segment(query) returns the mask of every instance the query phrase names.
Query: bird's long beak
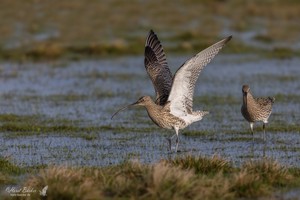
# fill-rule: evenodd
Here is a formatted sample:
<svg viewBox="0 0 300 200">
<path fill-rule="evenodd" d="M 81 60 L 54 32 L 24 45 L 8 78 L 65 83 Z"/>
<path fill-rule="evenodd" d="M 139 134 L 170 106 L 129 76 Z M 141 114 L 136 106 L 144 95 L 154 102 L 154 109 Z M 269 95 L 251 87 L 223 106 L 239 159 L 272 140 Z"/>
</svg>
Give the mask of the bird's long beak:
<svg viewBox="0 0 300 200">
<path fill-rule="evenodd" d="M 139 103 L 137 102 L 130 104 L 123 107 L 118 110 L 112 115 L 111 119 L 113 119 L 113 117 L 119 113 L 121 111 L 125 110 L 130 107 L 133 106 L 137 105 Z"/>
<path fill-rule="evenodd" d="M 246 107 L 247 107 L 247 93 L 244 93 L 243 96 L 243 101 Z"/>
</svg>

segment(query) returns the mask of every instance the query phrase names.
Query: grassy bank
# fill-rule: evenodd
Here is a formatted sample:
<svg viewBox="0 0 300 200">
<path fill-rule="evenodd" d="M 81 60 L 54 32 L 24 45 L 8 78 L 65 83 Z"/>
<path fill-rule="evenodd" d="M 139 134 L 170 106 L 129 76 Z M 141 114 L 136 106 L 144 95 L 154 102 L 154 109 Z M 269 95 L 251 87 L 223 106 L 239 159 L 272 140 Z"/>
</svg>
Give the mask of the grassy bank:
<svg viewBox="0 0 300 200">
<path fill-rule="evenodd" d="M 235 167 L 228 161 L 217 156 L 209 157 L 196 157 L 188 156 L 169 160 L 163 160 L 158 163 L 150 165 L 145 165 L 138 162 L 128 162 L 114 166 L 98 168 L 80 168 L 64 166 L 54 166 L 43 169 L 36 175 L 25 179 L 22 185 L 38 189 L 44 188 L 48 184 L 47 199 L 227 199 L 265 197 L 274 195 L 276 190 L 276 195 L 283 195 L 285 192 L 300 186 L 300 170 L 298 169 L 284 167 L 275 161 L 266 159 L 258 161 L 249 161 L 245 163 L 240 167 Z M 39 199 L 41 195 L 37 192 L 31 194 L 30 199 Z"/>
</svg>

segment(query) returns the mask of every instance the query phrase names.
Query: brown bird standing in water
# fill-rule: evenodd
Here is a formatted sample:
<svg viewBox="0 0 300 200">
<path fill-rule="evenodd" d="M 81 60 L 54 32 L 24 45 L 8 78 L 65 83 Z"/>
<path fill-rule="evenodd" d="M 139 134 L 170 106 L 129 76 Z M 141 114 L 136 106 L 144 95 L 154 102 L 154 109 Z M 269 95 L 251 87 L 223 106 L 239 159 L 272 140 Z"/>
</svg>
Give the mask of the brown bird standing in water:
<svg viewBox="0 0 300 200">
<path fill-rule="evenodd" d="M 195 85 L 199 75 L 202 70 L 232 37 L 230 36 L 220 41 L 205 49 L 188 60 L 179 68 L 173 78 L 168 65 L 165 53 L 159 40 L 155 33 L 151 30 L 147 37 L 145 47 L 145 58 L 144 62 L 146 70 L 155 88 L 156 98 L 154 102 L 150 96 L 143 96 L 136 102 L 122 108 L 113 114 L 112 118 L 120 111 L 132 106 L 141 106 L 145 107 L 151 120 L 157 125 L 162 128 L 169 129 L 174 129 L 176 133 L 168 139 L 170 151 L 171 149 L 171 139 L 175 136 L 177 136 L 176 141 L 176 146 L 175 151 L 177 151 L 179 140 L 178 134 L 180 129 L 183 129 L 194 122 L 201 120 L 209 112 L 205 111 L 193 111 L 193 97 Z"/>
<path fill-rule="evenodd" d="M 250 87 L 247 85 L 243 85 L 242 89 L 243 97 L 243 103 L 241 108 L 241 112 L 243 116 L 250 124 L 250 126 L 252 134 L 252 138 L 254 141 L 254 135 L 253 126 L 254 122 L 262 121 L 263 123 L 263 133 L 264 131 L 263 138 L 265 142 L 265 127 L 268 122 L 269 117 L 271 114 L 272 110 L 272 106 L 275 101 L 275 97 L 271 97 L 261 98 L 263 97 L 257 98 L 253 97 L 251 93 L 250 92 Z"/>
</svg>

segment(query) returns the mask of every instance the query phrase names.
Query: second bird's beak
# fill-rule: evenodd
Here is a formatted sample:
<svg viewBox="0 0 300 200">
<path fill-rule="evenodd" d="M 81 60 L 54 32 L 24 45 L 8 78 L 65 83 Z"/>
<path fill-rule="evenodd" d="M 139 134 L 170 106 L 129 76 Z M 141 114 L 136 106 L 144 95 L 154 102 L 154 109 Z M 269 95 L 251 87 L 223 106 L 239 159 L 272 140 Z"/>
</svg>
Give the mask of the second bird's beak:
<svg viewBox="0 0 300 200">
<path fill-rule="evenodd" d="M 125 110 L 130 107 L 133 106 L 137 105 L 139 103 L 137 102 L 130 104 L 123 107 L 118 110 L 112 115 L 111 119 L 113 119 L 113 117 L 119 113 L 121 111 Z"/>
</svg>

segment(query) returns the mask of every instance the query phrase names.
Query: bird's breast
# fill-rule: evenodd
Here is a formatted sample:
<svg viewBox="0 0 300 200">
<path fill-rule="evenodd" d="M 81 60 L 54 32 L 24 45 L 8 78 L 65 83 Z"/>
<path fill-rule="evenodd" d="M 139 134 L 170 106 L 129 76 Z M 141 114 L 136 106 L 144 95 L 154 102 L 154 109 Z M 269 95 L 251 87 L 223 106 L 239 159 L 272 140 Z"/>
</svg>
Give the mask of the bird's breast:
<svg viewBox="0 0 300 200">
<path fill-rule="evenodd" d="M 164 110 L 166 109 L 161 109 L 157 111 L 149 110 L 147 108 L 148 114 L 149 116 L 154 123 L 158 126 L 162 128 L 168 129 L 172 129 L 175 127 L 177 127 L 182 128 L 186 126 L 185 121 L 173 115 L 168 111 Z"/>
</svg>

